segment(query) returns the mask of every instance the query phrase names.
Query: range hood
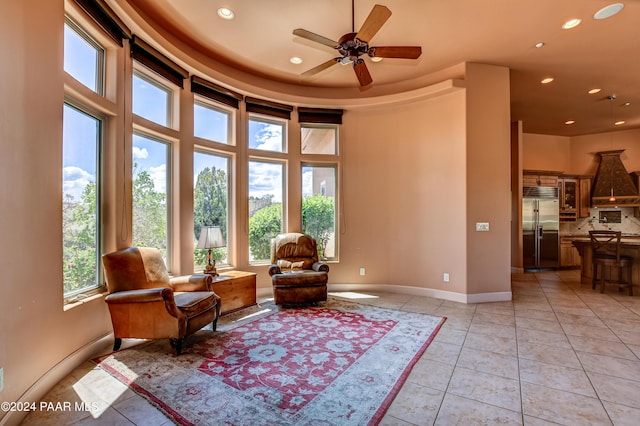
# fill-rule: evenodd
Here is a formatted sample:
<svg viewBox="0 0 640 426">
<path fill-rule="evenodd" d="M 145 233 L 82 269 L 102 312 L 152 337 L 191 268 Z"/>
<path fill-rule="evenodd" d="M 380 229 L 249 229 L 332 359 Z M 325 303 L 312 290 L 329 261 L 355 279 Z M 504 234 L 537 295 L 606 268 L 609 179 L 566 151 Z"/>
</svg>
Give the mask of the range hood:
<svg viewBox="0 0 640 426">
<path fill-rule="evenodd" d="M 640 206 L 640 194 L 633 180 L 620 159 L 620 154 L 625 150 L 615 150 L 613 151 L 605 151 L 596 153 L 600 156 L 600 163 L 591 189 L 592 203 L 592 207 L 623 207 Z"/>
</svg>

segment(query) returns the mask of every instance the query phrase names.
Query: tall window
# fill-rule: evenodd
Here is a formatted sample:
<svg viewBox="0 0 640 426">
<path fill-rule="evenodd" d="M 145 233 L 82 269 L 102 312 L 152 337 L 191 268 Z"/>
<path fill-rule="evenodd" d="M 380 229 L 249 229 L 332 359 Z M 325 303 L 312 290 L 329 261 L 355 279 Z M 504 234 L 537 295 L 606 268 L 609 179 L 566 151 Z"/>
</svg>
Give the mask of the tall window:
<svg viewBox="0 0 640 426">
<path fill-rule="evenodd" d="M 228 231 L 229 179 L 229 158 L 202 151 L 195 151 L 194 156 L 194 231 L 193 235 L 194 241 L 194 265 L 195 269 L 201 268 L 206 264 L 207 251 L 196 248 L 201 228 L 205 226 L 220 226 L 225 242 L 229 243 Z M 213 249 L 213 257 L 218 263 L 227 264 L 227 247 Z"/>
<path fill-rule="evenodd" d="M 102 123 L 99 119 L 65 103 L 63 111 L 63 204 L 63 257 L 64 279 L 64 296 L 68 297 L 86 290 L 98 287 L 99 265 L 99 184 L 98 152 L 100 148 Z"/>
<path fill-rule="evenodd" d="M 302 206 L 302 220 L 303 232 L 312 236 L 317 241 L 320 259 L 332 259 L 336 257 L 336 241 L 335 237 L 336 223 L 336 204 L 335 200 L 336 186 L 336 166 L 303 165 L 302 170 L 303 195 Z"/>
<path fill-rule="evenodd" d="M 265 261 L 270 259 L 270 240 L 283 230 L 283 203 L 284 181 L 284 165 L 280 163 L 254 160 L 249 162 L 249 237 L 250 261 Z"/>
<path fill-rule="evenodd" d="M 159 140 L 151 138 L 141 134 L 134 134 L 132 146 L 133 173 L 132 192 L 132 237 L 133 245 L 158 248 L 166 260 L 168 253 L 168 227 L 169 223 L 168 206 L 168 198 L 169 144 Z"/>
<path fill-rule="evenodd" d="M 231 121 L 232 115 L 229 111 L 216 107 L 204 102 L 196 101 L 194 105 L 194 136 L 220 143 L 229 144 L 230 140 Z"/>
<path fill-rule="evenodd" d="M 104 56 L 104 49 L 74 23 L 70 20 L 66 18 L 64 29 L 64 70 L 69 74 L 86 86 L 95 92 L 101 95 L 103 94 Z"/>
<path fill-rule="evenodd" d="M 133 112 L 138 115 L 163 126 L 168 127 L 172 127 L 172 90 L 142 73 L 135 70 L 133 77 L 133 83 L 132 92 Z"/>
<path fill-rule="evenodd" d="M 286 148 L 285 144 L 286 140 L 285 135 L 285 123 L 281 121 L 271 120 L 252 116 L 249 120 L 249 133 L 248 137 L 250 149 L 254 149 L 277 152 L 285 152 Z"/>
</svg>

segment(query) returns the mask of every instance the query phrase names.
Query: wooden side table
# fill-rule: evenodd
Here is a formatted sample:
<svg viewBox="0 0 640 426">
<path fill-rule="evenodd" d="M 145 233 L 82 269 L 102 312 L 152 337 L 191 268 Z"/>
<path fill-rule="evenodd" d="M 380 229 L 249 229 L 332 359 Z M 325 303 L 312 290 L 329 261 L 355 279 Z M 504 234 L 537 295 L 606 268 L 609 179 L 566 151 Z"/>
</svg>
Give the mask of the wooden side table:
<svg viewBox="0 0 640 426">
<path fill-rule="evenodd" d="M 213 290 L 221 299 L 221 314 L 225 314 L 247 307 L 252 306 L 256 304 L 256 273 L 240 271 L 227 271 L 214 278 Z"/>
</svg>

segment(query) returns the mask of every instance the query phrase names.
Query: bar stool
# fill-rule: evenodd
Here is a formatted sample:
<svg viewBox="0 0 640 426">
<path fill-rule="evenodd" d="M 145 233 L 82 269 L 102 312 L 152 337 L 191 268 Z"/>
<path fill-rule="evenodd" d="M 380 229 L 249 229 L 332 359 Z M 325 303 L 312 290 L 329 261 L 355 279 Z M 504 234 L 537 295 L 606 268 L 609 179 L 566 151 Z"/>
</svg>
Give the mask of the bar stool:
<svg viewBox="0 0 640 426">
<path fill-rule="evenodd" d="M 620 250 L 621 232 L 617 231 L 589 231 L 592 250 L 592 256 L 593 274 L 592 289 L 596 289 L 596 283 L 599 281 L 601 285 L 600 293 L 604 293 L 605 285 L 610 284 L 618 285 L 621 292 L 624 287 L 629 287 L 629 295 L 633 296 L 633 285 L 631 281 L 633 258 L 629 256 L 621 255 Z"/>
</svg>

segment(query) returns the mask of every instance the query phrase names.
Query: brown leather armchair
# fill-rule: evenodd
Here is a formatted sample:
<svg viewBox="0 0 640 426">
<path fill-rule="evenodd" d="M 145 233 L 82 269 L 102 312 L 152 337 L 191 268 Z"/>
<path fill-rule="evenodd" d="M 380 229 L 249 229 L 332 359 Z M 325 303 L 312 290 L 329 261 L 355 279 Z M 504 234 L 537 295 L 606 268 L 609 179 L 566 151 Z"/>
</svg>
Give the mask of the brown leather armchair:
<svg viewBox="0 0 640 426">
<path fill-rule="evenodd" d="M 309 304 L 327 300 L 327 286 L 329 265 L 318 261 L 317 245 L 315 240 L 307 235 L 299 233 L 285 233 L 277 236 L 271 242 L 271 264 L 269 271 L 272 281 L 275 303 L 288 305 Z"/>
<path fill-rule="evenodd" d="M 184 338 L 211 323 L 215 332 L 221 305 L 220 299 L 212 290 L 212 276 L 203 274 L 170 278 L 160 251 L 154 248 L 133 247 L 102 255 L 109 295 L 104 298 L 109 308 L 115 336 L 114 351 L 119 349 L 123 338 L 133 338 L 152 339 L 169 338 L 171 345 L 180 355 Z"/>
</svg>

